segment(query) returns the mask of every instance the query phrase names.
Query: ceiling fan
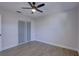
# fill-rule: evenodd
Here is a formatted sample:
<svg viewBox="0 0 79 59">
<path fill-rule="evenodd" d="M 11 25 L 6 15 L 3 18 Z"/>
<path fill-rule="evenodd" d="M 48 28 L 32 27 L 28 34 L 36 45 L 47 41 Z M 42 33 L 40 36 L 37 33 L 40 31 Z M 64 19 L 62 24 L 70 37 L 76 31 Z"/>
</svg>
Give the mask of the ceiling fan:
<svg viewBox="0 0 79 59">
<path fill-rule="evenodd" d="M 32 14 L 37 11 L 42 13 L 44 11 L 37 9 L 46 5 L 43 3 L 36 6 L 36 2 L 29 2 L 27 3 L 31 6 L 29 7 L 22 7 L 22 9 L 32 9 Z"/>
</svg>

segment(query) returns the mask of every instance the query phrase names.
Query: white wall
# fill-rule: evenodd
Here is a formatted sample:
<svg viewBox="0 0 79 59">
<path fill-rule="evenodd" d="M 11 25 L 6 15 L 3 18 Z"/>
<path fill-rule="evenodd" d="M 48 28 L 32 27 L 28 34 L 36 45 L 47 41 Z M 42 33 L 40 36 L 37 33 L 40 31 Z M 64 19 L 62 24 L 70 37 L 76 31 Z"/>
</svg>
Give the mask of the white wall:
<svg viewBox="0 0 79 59">
<path fill-rule="evenodd" d="M 31 41 L 34 41 L 36 39 L 35 32 L 36 34 L 35 29 L 35 22 L 32 18 L 31 21 Z"/>
<path fill-rule="evenodd" d="M 2 41 L 3 45 L 2 43 L 3 47 L 3 49 L 5 49 L 16 46 L 17 44 L 18 46 L 18 20 L 21 20 L 26 22 L 27 21 L 31 21 L 31 39 L 34 40 L 41 41 L 49 44 L 56 45 L 58 46 L 67 48 L 76 50 L 78 47 L 79 47 L 77 43 L 78 43 L 77 40 L 78 42 L 77 37 L 77 29 L 76 27 L 77 23 L 76 19 L 77 21 L 77 13 L 76 9 L 68 11 L 64 11 L 57 13 L 59 14 L 55 13 L 57 14 L 52 14 L 45 16 L 37 18 L 30 18 L 23 16 L 20 15 L 16 13 L 12 13 L 12 12 L 5 10 L 1 10 L 0 8 L 0 13 L 2 16 L 2 37 L 3 43 Z"/>
<path fill-rule="evenodd" d="M 3 50 L 9 48 L 13 47 L 18 45 L 18 20 L 21 20 L 26 21 L 30 18 L 26 17 L 25 19 L 25 17 L 20 15 L 16 13 L 13 13 L 7 10 L 0 9 L 0 13 L 2 16 L 2 46 Z"/>
<path fill-rule="evenodd" d="M 77 13 L 76 9 L 73 9 L 69 11 L 64 11 L 57 13 L 59 14 L 54 14 L 48 15 L 44 17 L 38 18 L 35 19 L 35 26 L 36 36 L 36 40 L 39 41 L 54 45 L 56 45 L 62 47 L 71 49 L 76 50 L 77 50 L 77 34 L 76 30 L 78 29 L 76 27 L 77 23 L 76 25 L 77 21 Z"/>
</svg>

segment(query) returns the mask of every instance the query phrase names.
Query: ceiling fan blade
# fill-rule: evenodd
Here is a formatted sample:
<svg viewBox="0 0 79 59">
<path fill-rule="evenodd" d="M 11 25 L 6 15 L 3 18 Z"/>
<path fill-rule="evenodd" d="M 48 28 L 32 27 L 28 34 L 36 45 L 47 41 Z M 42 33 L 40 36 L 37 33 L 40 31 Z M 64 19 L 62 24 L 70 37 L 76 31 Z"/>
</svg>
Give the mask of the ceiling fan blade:
<svg viewBox="0 0 79 59">
<path fill-rule="evenodd" d="M 27 7 L 22 7 L 22 9 L 31 9 L 33 8 Z"/>
<path fill-rule="evenodd" d="M 28 2 L 31 7 L 33 7 L 31 3 L 32 2 Z"/>
<path fill-rule="evenodd" d="M 42 13 L 43 11 L 40 10 L 36 8 L 36 10 Z"/>
<path fill-rule="evenodd" d="M 45 5 L 44 3 L 39 5 L 36 7 L 39 8 Z"/>
</svg>

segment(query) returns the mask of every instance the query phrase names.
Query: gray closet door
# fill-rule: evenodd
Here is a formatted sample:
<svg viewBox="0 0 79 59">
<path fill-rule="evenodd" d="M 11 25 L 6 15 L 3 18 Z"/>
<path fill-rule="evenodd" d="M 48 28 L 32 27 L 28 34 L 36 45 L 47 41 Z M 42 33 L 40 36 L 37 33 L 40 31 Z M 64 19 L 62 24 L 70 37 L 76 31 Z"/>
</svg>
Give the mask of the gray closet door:
<svg viewBox="0 0 79 59">
<path fill-rule="evenodd" d="M 0 52 L 2 49 L 2 43 L 1 34 L 2 36 L 1 29 L 1 14 L 0 16 Z"/>
<path fill-rule="evenodd" d="M 25 22 L 23 21 L 19 21 L 18 26 L 18 32 L 19 38 L 18 36 L 19 42 L 19 43 L 23 43 L 25 40 Z"/>
<path fill-rule="evenodd" d="M 30 41 L 31 39 L 31 22 L 27 22 L 27 41 Z"/>
</svg>

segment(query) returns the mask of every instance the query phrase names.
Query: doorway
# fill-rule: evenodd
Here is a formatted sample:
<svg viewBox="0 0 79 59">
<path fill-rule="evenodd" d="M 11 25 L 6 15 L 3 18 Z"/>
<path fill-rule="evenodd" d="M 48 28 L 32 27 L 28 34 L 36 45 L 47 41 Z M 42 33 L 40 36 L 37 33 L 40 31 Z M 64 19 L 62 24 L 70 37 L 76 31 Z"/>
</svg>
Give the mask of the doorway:
<svg viewBox="0 0 79 59">
<path fill-rule="evenodd" d="M 19 44 L 22 44 L 27 42 L 31 40 L 31 22 L 19 21 L 18 24 L 18 38 Z"/>
</svg>

